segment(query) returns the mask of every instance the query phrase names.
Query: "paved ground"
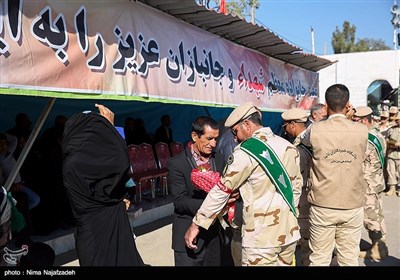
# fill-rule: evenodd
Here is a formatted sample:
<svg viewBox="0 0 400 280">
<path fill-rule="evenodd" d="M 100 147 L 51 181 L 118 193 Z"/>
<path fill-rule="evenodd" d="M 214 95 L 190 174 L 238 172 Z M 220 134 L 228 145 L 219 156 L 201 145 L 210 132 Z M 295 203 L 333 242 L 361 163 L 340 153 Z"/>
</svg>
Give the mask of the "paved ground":
<svg viewBox="0 0 400 280">
<path fill-rule="evenodd" d="M 171 249 L 172 233 L 172 224 L 170 223 L 155 230 L 142 235 L 138 236 L 136 240 L 138 249 L 142 257 L 144 262 L 153 266 L 174 266 L 173 254 L 173 250 Z"/>
<path fill-rule="evenodd" d="M 400 197 L 394 196 L 388 196 L 384 195 L 384 200 L 383 205 L 384 209 L 384 213 L 387 229 L 387 244 L 389 251 L 389 257 L 386 259 L 378 263 L 367 260 L 359 259 L 359 264 L 362 266 L 396 266 L 400 267 Z M 361 249 L 365 248 L 365 246 L 370 244 L 370 242 L 367 231 L 363 230 L 361 245 Z"/>
<path fill-rule="evenodd" d="M 139 252 L 142 257 L 144 262 L 152 266 L 173 266 L 173 252 L 171 248 L 172 234 L 172 216 L 168 216 L 151 223 L 134 228 L 134 232 L 137 237 L 136 239 L 136 243 Z M 55 266 L 79 266 L 75 250 L 70 251 L 56 257 Z"/>
<path fill-rule="evenodd" d="M 150 224 L 135 228 L 134 231 L 137 236 L 136 242 L 139 251 L 145 263 L 154 266 L 173 266 L 173 252 L 171 249 L 171 225 L 172 217 L 167 217 Z M 387 226 L 387 243 L 389 250 L 389 257 L 378 263 L 367 260 L 359 259 L 360 266 L 400 266 L 400 198 L 395 196 L 384 196 L 384 207 Z M 76 259 L 75 251 L 71 251 L 57 258 L 57 265 L 74 266 L 80 265 Z M 361 248 L 365 248 L 370 242 L 367 231 L 363 229 L 362 237 Z"/>
</svg>

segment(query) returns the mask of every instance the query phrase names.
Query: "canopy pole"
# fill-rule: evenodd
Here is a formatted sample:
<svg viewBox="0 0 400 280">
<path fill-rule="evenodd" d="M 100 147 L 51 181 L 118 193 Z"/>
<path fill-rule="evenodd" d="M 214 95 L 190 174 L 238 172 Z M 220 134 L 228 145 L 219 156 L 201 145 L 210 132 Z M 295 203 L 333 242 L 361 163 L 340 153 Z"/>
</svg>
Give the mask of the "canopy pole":
<svg viewBox="0 0 400 280">
<path fill-rule="evenodd" d="M 51 98 L 48 102 L 41 115 L 37 121 L 21 153 L 17 160 L 15 165 L 9 176 L 6 181 L 4 186 L 7 191 L 9 191 L 22 165 L 25 160 L 27 155 L 30 150 L 40 131 L 44 123 L 47 118 L 49 113 L 55 102 L 56 98 Z"/>
</svg>

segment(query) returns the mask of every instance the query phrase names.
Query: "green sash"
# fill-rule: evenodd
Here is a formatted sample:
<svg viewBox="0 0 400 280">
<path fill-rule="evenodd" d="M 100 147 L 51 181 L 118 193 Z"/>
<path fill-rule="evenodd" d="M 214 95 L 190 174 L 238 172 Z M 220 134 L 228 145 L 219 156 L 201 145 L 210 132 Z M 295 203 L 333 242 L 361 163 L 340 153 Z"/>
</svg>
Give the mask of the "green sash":
<svg viewBox="0 0 400 280">
<path fill-rule="evenodd" d="M 378 137 L 375 135 L 371 133 L 369 133 L 368 136 L 368 140 L 375 148 L 377 152 L 381 162 L 382 168 L 384 168 L 384 164 L 385 156 L 382 145 Z"/>
<path fill-rule="evenodd" d="M 296 207 L 293 204 L 293 197 L 292 184 L 290 178 L 281 162 L 278 157 L 268 144 L 254 137 L 251 137 L 242 143 L 240 147 L 242 150 L 254 158 L 262 167 L 266 173 L 286 202 L 296 217 L 297 217 Z"/>
</svg>

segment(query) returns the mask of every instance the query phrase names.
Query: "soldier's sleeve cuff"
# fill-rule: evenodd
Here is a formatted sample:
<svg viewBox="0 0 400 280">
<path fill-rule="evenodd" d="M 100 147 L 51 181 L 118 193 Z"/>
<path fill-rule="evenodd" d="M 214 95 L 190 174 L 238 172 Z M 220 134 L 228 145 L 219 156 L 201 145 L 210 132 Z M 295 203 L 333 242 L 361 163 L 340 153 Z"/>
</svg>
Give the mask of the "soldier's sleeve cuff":
<svg viewBox="0 0 400 280">
<path fill-rule="evenodd" d="M 210 218 L 208 218 L 204 216 L 199 213 L 197 213 L 194 217 L 192 221 L 197 225 L 205 229 L 207 229 L 211 226 L 214 221 L 214 219 Z"/>
</svg>

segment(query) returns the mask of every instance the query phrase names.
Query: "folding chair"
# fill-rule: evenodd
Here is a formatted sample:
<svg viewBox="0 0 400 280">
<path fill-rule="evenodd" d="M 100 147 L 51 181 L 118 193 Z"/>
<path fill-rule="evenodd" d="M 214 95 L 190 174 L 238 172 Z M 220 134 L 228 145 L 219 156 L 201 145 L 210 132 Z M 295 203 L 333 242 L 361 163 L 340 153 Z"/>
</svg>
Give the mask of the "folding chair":
<svg viewBox="0 0 400 280">
<path fill-rule="evenodd" d="M 185 150 L 183 143 L 179 142 L 171 142 L 169 146 L 170 150 L 172 156 L 174 156 L 180 153 Z"/>
<path fill-rule="evenodd" d="M 160 177 L 164 174 L 157 167 L 152 147 L 149 144 L 143 143 L 139 145 L 132 144 L 127 147 L 129 159 L 133 170 L 132 175 L 133 180 L 135 181 L 138 187 L 139 191 L 139 202 L 142 198 L 143 187 L 146 186 L 147 182 L 150 182 L 151 192 L 151 199 L 155 198 L 155 189 L 156 179 Z"/>
<path fill-rule="evenodd" d="M 168 144 L 163 142 L 160 142 L 155 144 L 155 151 L 158 163 L 159 169 L 164 172 L 168 172 L 167 165 L 168 159 L 171 157 Z M 163 193 L 164 196 L 168 195 L 167 176 L 163 175 L 161 178 L 162 189 Z"/>
</svg>

